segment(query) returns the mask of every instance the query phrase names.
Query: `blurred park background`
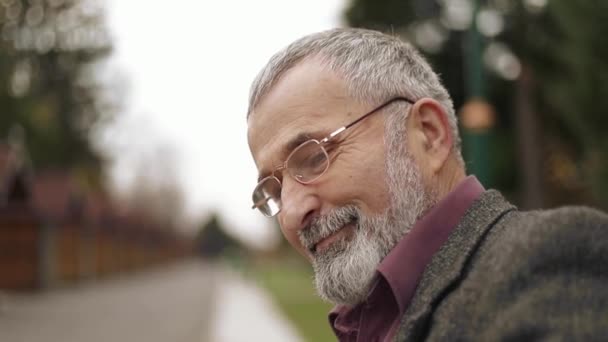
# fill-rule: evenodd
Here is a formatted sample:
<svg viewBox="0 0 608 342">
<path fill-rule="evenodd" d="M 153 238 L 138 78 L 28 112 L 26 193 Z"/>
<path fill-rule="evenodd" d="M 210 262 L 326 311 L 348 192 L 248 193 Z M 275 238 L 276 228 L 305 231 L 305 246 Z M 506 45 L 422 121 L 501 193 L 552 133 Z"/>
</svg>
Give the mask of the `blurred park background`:
<svg viewBox="0 0 608 342">
<path fill-rule="evenodd" d="M 261 319 L 269 322 L 266 341 L 276 332 L 279 340 L 334 341 L 326 321 L 330 306 L 315 297 L 310 267 L 281 239 L 276 222 L 259 217 L 248 208 L 257 172 L 247 149 L 245 117 L 249 84 L 269 57 L 283 46 L 305 34 L 337 26 L 373 28 L 401 36 L 419 48 L 437 69 L 453 98 L 459 116 L 467 167 L 488 188 L 497 188 L 524 210 L 582 203 L 608 210 L 608 31 L 608 2 L 557 0 L 342 0 L 297 2 L 270 0 L 212 3 L 193 1 L 0 0 L 0 341 L 52 341 L 159 340 L 184 341 L 245 340 Z M 243 297 L 262 297 L 267 304 Z"/>
</svg>

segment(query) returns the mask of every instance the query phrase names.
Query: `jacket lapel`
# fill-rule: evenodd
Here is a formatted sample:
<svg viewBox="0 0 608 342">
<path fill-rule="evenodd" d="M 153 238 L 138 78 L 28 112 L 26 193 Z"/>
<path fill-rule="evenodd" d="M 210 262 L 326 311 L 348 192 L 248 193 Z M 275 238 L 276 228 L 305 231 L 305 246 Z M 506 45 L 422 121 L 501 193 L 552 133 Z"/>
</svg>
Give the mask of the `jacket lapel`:
<svg viewBox="0 0 608 342">
<path fill-rule="evenodd" d="M 475 201 L 451 234 L 446 242 L 433 257 L 430 263 L 426 268 L 418 285 L 415 293 L 401 323 L 397 337 L 397 341 L 420 340 L 428 333 L 430 315 L 436 305 L 451 288 L 456 285 L 468 260 L 476 250 L 486 233 L 504 214 L 516 208 L 509 203 L 495 189 L 485 192 Z"/>
</svg>

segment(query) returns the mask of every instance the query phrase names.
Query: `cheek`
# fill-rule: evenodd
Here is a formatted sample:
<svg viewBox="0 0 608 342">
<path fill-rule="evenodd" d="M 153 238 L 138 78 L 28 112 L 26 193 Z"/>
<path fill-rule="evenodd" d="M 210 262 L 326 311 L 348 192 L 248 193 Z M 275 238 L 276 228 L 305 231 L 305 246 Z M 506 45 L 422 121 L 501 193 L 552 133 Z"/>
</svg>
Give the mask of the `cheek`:
<svg viewBox="0 0 608 342">
<path fill-rule="evenodd" d="M 384 154 L 380 152 L 368 153 L 360 158 L 354 163 L 348 166 L 348 170 L 346 174 L 348 177 L 348 182 L 361 192 L 368 195 L 378 196 L 386 190 L 386 170 Z"/>
<path fill-rule="evenodd" d="M 371 212 L 379 214 L 385 210 L 390 204 L 388 186 L 386 182 L 386 177 L 383 171 L 382 173 L 377 173 L 374 178 L 369 180 L 369 183 L 365 187 L 366 192 L 367 204 Z"/>
<path fill-rule="evenodd" d="M 369 161 L 361 162 L 356 165 L 342 168 L 335 178 L 330 179 L 319 187 L 319 194 L 330 207 L 338 207 L 350 204 L 354 204 L 366 212 L 371 213 L 379 213 L 383 211 L 389 203 L 388 188 L 386 182 L 386 176 L 383 162 L 374 161 L 373 163 Z"/>
</svg>

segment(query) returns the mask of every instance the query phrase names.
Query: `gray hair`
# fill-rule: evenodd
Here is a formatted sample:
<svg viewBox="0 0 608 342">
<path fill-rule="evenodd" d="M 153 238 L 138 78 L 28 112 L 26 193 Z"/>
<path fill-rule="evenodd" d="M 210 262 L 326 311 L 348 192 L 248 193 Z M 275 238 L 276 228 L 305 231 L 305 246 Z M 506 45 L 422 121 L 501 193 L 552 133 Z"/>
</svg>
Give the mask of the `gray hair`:
<svg viewBox="0 0 608 342">
<path fill-rule="evenodd" d="M 462 162 L 460 150 L 461 146 L 457 120 L 451 98 L 438 76 L 426 61 L 412 45 L 396 37 L 371 30 L 352 28 L 337 28 L 312 34 L 297 40 L 273 56 L 257 76 L 251 86 L 247 117 L 286 72 L 302 61 L 317 57 L 331 70 L 340 75 L 345 81 L 350 96 L 361 102 L 376 105 L 395 96 L 403 96 L 415 101 L 425 97 L 432 98 L 439 102 L 446 111 L 454 142 L 453 151 L 458 160 Z M 401 120 L 407 115 L 407 111 L 400 110 Z"/>
</svg>

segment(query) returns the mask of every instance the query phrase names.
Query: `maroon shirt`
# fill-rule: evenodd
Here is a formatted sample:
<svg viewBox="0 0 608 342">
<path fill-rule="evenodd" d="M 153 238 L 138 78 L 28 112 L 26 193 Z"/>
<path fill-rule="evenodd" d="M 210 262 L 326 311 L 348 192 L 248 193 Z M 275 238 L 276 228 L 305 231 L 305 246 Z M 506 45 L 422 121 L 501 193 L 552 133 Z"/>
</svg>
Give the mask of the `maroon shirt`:
<svg viewBox="0 0 608 342">
<path fill-rule="evenodd" d="M 422 273 L 434 254 L 446 241 L 451 232 L 457 225 L 473 202 L 480 196 L 484 189 L 475 176 L 469 176 L 464 180 L 451 192 L 424 215 L 384 259 L 377 268 L 378 272 L 367 298 L 364 302 L 353 307 L 337 306 L 329 313 L 329 320 L 334 332 L 340 341 L 390 341 L 395 334 L 401 318 L 408 307 Z"/>
</svg>

